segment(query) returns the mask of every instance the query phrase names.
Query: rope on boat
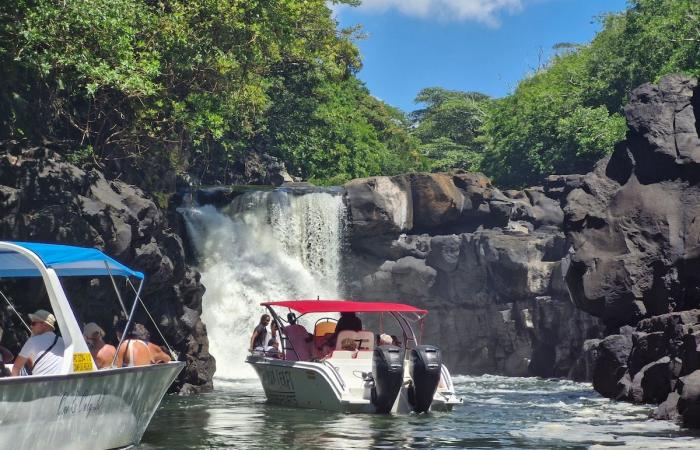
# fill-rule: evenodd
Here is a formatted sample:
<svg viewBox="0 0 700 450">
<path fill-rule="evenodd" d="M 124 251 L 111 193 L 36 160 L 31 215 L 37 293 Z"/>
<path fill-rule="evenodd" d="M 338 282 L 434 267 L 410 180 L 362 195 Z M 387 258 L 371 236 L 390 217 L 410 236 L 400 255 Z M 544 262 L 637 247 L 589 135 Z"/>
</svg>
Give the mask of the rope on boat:
<svg viewBox="0 0 700 450">
<path fill-rule="evenodd" d="M 31 329 L 29 325 L 24 320 L 21 315 L 16 309 L 10 301 L 0 289 L 0 294 L 14 312 L 18 317 L 27 330 L 31 333 Z"/>
<path fill-rule="evenodd" d="M 136 295 L 136 299 L 140 302 L 151 321 L 155 327 L 158 333 L 170 352 L 171 357 L 173 357 L 176 361 L 178 358 L 178 354 L 174 351 L 165 338 L 158 325 L 152 316 L 145 303 L 142 299 L 140 295 L 140 290 L 137 290 L 133 284 L 130 279 L 127 278 L 127 282 L 131 287 Z"/>
</svg>

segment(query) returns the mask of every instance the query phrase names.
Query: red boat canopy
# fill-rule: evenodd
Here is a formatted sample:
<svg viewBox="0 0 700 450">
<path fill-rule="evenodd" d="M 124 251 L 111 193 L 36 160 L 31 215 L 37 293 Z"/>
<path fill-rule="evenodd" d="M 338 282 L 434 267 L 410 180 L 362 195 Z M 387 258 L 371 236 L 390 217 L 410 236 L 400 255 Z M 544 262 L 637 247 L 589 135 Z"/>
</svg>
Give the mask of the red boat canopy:
<svg viewBox="0 0 700 450">
<path fill-rule="evenodd" d="M 412 306 L 398 303 L 349 301 L 337 300 L 292 300 L 261 303 L 262 306 L 271 306 L 286 307 L 294 310 L 302 314 L 324 312 L 404 312 L 422 314 L 427 314 L 427 310 L 416 308 Z"/>
</svg>

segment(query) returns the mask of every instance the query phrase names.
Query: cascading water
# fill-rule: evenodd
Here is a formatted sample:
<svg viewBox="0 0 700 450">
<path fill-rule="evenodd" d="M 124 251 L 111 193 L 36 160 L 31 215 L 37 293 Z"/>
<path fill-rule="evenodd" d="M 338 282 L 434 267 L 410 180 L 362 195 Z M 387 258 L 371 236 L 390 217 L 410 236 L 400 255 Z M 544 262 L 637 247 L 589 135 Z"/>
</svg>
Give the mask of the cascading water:
<svg viewBox="0 0 700 450">
<path fill-rule="evenodd" d="M 207 327 L 211 352 L 217 359 L 217 377 L 228 378 L 254 377 L 254 371 L 244 363 L 252 330 L 266 310 L 258 304 L 267 300 L 323 298 L 339 298 L 340 265 L 345 211 L 342 196 L 332 192 L 315 192 L 297 195 L 287 190 L 249 192 L 236 197 L 231 204 L 219 210 L 210 205 L 179 209 L 185 220 L 192 245 L 198 255 L 203 283 L 207 288 L 203 301 L 203 320 Z"/>
</svg>

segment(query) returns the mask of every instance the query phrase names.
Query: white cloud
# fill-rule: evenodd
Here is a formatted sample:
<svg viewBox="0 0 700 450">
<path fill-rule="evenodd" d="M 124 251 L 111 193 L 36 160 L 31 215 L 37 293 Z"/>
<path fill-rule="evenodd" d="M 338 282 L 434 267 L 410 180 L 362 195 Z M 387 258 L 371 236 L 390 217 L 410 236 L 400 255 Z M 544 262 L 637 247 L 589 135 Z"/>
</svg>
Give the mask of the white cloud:
<svg viewBox="0 0 700 450">
<path fill-rule="evenodd" d="M 394 9 L 406 15 L 430 20 L 453 21 L 463 21 L 472 20 L 495 26 L 499 25 L 498 16 L 501 12 L 514 13 L 523 9 L 523 0 L 362 0 L 362 4 L 357 8 L 364 11 L 381 13 Z"/>
</svg>

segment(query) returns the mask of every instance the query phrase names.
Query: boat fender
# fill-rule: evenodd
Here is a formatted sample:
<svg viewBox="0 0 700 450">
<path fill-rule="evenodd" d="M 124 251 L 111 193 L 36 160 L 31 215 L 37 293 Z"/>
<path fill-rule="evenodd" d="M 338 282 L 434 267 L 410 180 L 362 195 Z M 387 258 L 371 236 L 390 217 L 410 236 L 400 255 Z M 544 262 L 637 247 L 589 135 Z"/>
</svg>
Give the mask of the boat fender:
<svg viewBox="0 0 700 450">
<path fill-rule="evenodd" d="M 409 373 L 411 378 L 411 382 L 408 391 L 408 398 L 415 412 L 427 412 L 430 408 L 441 377 L 441 371 L 442 361 L 440 349 L 438 347 L 427 345 L 421 345 L 411 350 L 409 362 Z"/>
<path fill-rule="evenodd" d="M 373 353 L 372 374 L 374 385 L 371 390 L 371 400 L 377 412 L 385 414 L 390 412 L 401 388 L 403 382 L 404 362 L 404 351 L 399 347 L 391 345 L 382 345 L 375 348 Z"/>
</svg>

